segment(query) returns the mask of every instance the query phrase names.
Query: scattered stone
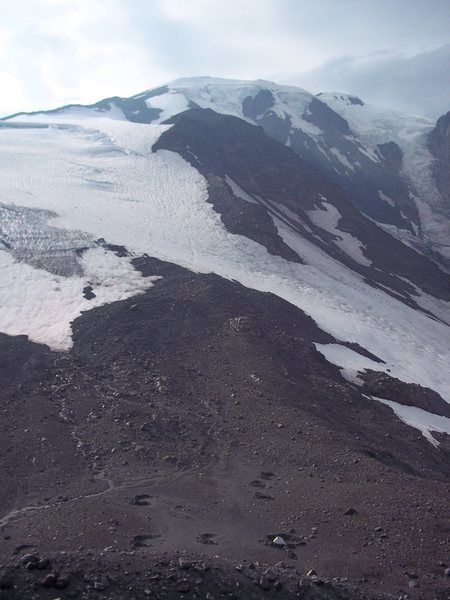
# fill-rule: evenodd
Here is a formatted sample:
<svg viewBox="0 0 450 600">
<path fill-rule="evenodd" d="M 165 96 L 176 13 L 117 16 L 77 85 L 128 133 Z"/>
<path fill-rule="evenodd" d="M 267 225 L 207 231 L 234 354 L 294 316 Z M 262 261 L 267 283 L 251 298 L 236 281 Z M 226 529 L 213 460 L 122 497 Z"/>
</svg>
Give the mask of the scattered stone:
<svg viewBox="0 0 450 600">
<path fill-rule="evenodd" d="M 286 546 L 286 543 L 282 536 L 276 536 L 272 541 L 272 543 L 273 545 L 281 547 Z"/>
<path fill-rule="evenodd" d="M 96 297 L 96 295 L 93 291 L 93 287 L 90 285 L 88 285 L 83 288 L 83 295 L 85 299 L 90 300 Z"/>
<path fill-rule="evenodd" d="M 202 534 L 201 534 L 196 538 L 198 542 L 207 545 L 217 545 L 217 542 L 212 538 L 217 537 L 217 534 L 211 533 L 204 533 Z"/>
<path fill-rule="evenodd" d="M 56 574 L 52 573 L 49 573 L 37 582 L 41 585 L 41 586 L 46 588 L 53 587 L 56 583 L 57 579 Z"/>
<path fill-rule="evenodd" d="M 151 496 L 147 494 L 137 494 L 132 501 L 132 505 L 133 504 L 137 506 L 149 506 L 151 503 Z"/>
<path fill-rule="evenodd" d="M 64 575 L 66 576 L 58 577 L 56 582 L 55 587 L 59 589 L 64 589 L 69 586 L 70 580 L 70 579 L 68 575 Z"/>
<path fill-rule="evenodd" d="M 265 494 L 262 493 L 257 491 L 256 493 L 255 491 L 254 497 L 257 499 L 266 501 L 273 500 L 273 497 L 269 495 Z"/>
<path fill-rule="evenodd" d="M 166 462 L 172 463 L 176 463 L 177 459 L 176 456 L 172 455 L 167 455 L 163 457 L 163 461 Z"/>
<path fill-rule="evenodd" d="M 32 569 L 37 568 L 37 567 L 39 563 L 39 556 L 36 554 L 31 554 L 31 553 L 23 556 L 21 559 L 22 564 L 24 564 L 26 568 L 31 570 Z"/>
<path fill-rule="evenodd" d="M 191 585 L 189 581 L 187 580 L 183 580 L 179 582 L 176 587 L 176 591 L 180 593 L 186 593 L 190 591 L 191 587 Z"/>
<path fill-rule="evenodd" d="M 94 581 L 93 587 L 95 591 L 105 591 L 106 589 L 106 585 L 105 583 L 100 581 L 96 581 L 95 583 Z"/>
<path fill-rule="evenodd" d="M 192 562 L 186 559 L 182 558 L 180 558 L 179 561 L 179 567 L 183 570 L 187 570 L 191 568 L 192 566 Z"/>
<path fill-rule="evenodd" d="M 262 488 L 266 487 L 264 483 L 257 479 L 250 482 L 250 486 L 255 487 Z"/>
<path fill-rule="evenodd" d="M 140 534 L 133 536 L 133 537 L 131 541 L 133 548 L 137 549 L 138 548 L 147 547 L 149 546 L 148 542 L 156 537 L 160 537 L 157 535 L 146 535 Z"/>
<path fill-rule="evenodd" d="M 342 514 L 345 516 L 352 516 L 357 515 L 357 511 L 353 508 L 349 508 Z"/>
<path fill-rule="evenodd" d="M 450 568 L 446 568 L 444 571 L 445 576 L 450 577 Z"/>
<path fill-rule="evenodd" d="M 253 322 L 251 317 L 245 316 L 239 316 L 228 320 L 230 328 L 236 332 L 246 332 L 251 330 L 254 326 Z"/>
<path fill-rule="evenodd" d="M 269 580 L 266 576 L 262 576 L 259 581 L 259 585 L 261 588 L 262 589 L 266 591 L 270 590 L 271 586 L 271 582 Z"/>
<path fill-rule="evenodd" d="M 282 583 L 278 580 L 274 582 L 274 589 L 277 591 L 281 591 L 282 587 L 283 587 Z"/>
<path fill-rule="evenodd" d="M 50 562 L 48 558 L 40 558 L 38 562 L 36 568 L 40 570 L 48 569 L 50 564 Z"/>
<path fill-rule="evenodd" d="M 5 570 L 4 572 L 0 572 L 0 590 L 6 590 L 11 588 L 13 584 L 12 578 L 9 575 Z"/>
</svg>

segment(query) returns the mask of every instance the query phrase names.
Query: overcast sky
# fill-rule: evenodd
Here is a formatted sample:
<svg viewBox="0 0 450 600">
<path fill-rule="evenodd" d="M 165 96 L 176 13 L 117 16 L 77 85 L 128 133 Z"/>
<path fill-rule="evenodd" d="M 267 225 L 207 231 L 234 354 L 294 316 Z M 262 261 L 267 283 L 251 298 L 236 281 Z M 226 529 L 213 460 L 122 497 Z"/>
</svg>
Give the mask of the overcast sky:
<svg viewBox="0 0 450 600">
<path fill-rule="evenodd" d="M 359 95 L 367 101 L 434 117 L 450 110 L 450 0 L 13 0 L 0 2 L 0 116 L 19 111 L 49 108 L 69 103 L 88 103 L 113 95 L 128 96 L 179 77 L 206 75 L 250 79 L 263 78 L 302 86 L 311 91 L 342 91 Z"/>
</svg>

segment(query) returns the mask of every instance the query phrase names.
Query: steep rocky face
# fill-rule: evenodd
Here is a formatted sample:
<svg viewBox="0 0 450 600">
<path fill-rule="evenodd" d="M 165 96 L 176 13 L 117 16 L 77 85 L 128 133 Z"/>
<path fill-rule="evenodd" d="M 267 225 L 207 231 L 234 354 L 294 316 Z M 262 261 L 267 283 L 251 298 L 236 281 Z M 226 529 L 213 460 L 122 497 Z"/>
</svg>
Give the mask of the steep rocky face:
<svg viewBox="0 0 450 600">
<path fill-rule="evenodd" d="M 293 262 L 304 263 L 299 255 L 286 244 L 280 236 L 274 223 L 265 206 L 257 202 L 252 202 L 235 195 L 223 176 L 219 176 L 209 170 L 204 173 L 208 184 L 208 195 L 216 210 L 221 216 L 224 224 L 230 233 L 243 235 L 265 246 L 270 253 L 281 257 Z"/>
<path fill-rule="evenodd" d="M 395 230 L 388 228 L 390 232 L 441 263 L 444 267 L 448 268 L 450 257 L 450 250 L 448 245 L 450 214 L 448 202 L 443 198 L 436 180 L 434 165 L 435 161 L 429 147 L 429 136 L 433 129 L 433 123 L 425 118 L 396 112 L 365 104 L 356 105 L 344 94 L 320 94 L 321 99 L 347 120 L 354 136 L 378 155 L 383 154 L 388 160 L 386 173 L 390 166 L 398 165 L 401 155 L 401 166 L 400 175 L 408 188 L 408 195 L 400 201 L 381 188 L 380 197 L 389 204 L 400 207 L 402 216 L 410 222 L 414 235 L 407 232 L 404 224 Z M 395 156 L 391 151 L 396 145 Z"/>
<path fill-rule="evenodd" d="M 153 149 L 169 149 L 180 154 L 203 174 L 209 182 L 209 198 L 229 230 L 249 237 L 265 245 L 271 252 L 295 261 L 301 260 L 302 256 L 294 255 L 270 224 L 270 217 L 281 218 L 285 224 L 341 262 L 360 273 L 375 285 L 381 285 L 391 290 L 405 301 L 415 306 L 415 291 L 408 281 L 429 293 L 444 299 L 450 299 L 450 278 L 428 259 L 388 234 L 355 209 L 340 188 L 323 178 L 320 172 L 298 157 L 286 147 L 264 135 L 263 131 L 250 125 L 235 117 L 220 115 L 211 110 L 193 109 L 171 119 L 174 126 L 162 135 Z M 340 233 L 354 235 L 363 248 L 361 258 L 356 260 L 334 243 Z M 322 212 L 324 202 L 338 212 L 337 229 L 331 232 L 328 226 L 318 226 L 314 216 Z M 234 204 L 231 199 L 233 189 L 226 183 L 231 179 L 247 196 L 247 200 L 237 197 Z M 223 200 L 228 195 L 228 204 Z"/>
<path fill-rule="evenodd" d="M 436 159 L 434 166 L 434 172 L 439 189 L 450 206 L 450 203 L 450 117 L 450 112 L 438 119 L 436 126 L 430 134 L 429 139 L 429 147 Z"/>
<path fill-rule="evenodd" d="M 350 129 L 347 121 L 335 112 L 323 102 L 315 98 L 308 107 L 308 113 L 303 117 L 322 131 L 313 144 L 308 132 L 298 129 L 292 133 L 289 144 L 292 150 L 323 173 L 346 191 L 348 197 L 355 207 L 377 221 L 394 225 L 414 233 L 411 222 L 418 225 L 419 219 L 416 206 L 411 200 L 408 186 L 401 174 L 401 150 L 396 146 L 396 160 L 392 160 L 390 155 L 386 156 L 381 147 L 376 153 L 364 145 Z M 265 130 L 270 135 L 271 131 Z"/>
<path fill-rule="evenodd" d="M 406 406 L 413 406 L 434 414 L 450 418 L 450 405 L 438 394 L 432 390 L 416 384 L 408 384 L 396 378 L 391 377 L 390 374 L 367 370 L 359 375 L 364 383 L 363 389 L 365 393 L 385 399 L 393 401 Z"/>
</svg>

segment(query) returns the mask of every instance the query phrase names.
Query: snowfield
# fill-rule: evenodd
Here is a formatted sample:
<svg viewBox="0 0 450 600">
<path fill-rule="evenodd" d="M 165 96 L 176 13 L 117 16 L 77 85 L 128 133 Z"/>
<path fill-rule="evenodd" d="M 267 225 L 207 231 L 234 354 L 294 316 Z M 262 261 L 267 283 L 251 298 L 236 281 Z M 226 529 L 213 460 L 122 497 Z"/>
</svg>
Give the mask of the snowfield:
<svg viewBox="0 0 450 600">
<path fill-rule="evenodd" d="M 23 262 L 17 262 L 8 252 L 0 251 L 0 330 L 10 335 L 27 334 L 32 340 L 46 344 L 57 350 L 68 350 L 71 345 L 71 322 L 83 312 L 107 303 L 125 299 L 149 288 L 157 277 L 144 277 L 132 267 L 129 261 L 101 248 L 87 250 L 80 260 L 83 271 L 83 276 L 65 277 L 53 274 L 45 270 L 35 268 Z M 83 288 L 89 285 L 93 286 L 96 297 L 88 301 L 83 295 Z"/>
<path fill-rule="evenodd" d="M 410 308 L 381 291 L 367 286 L 361 277 L 337 262 L 274 217 L 274 221 L 283 239 L 308 263 L 304 266 L 270 254 L 264 247 L 245 237 L 229 233 L 207 199 L 206 182 L 199 172 L 175 153 L 163 150 L 152 152 L 151 147 L 169 126 L 157 124 L 140 124 L 104 117 L 42 114 L 15 120 L 0 127 L 0 201 L 6 205 L 51 211 L 47 225 L 64 230 L 83 232 L 96 240 L 103 238 L 109 244 L 123 245 L 134 255 L 146 254 L 201 272 L 213 272 L 258 290 L 272 292 L 304 310 L 324 329 L 340 340 L 356 342 L 383 360 L 386 364 L 373 363 L 376 370 L 390 369 L 391 376 L 432 388 L 450 402 L 450 327 Z M 82 274 L 62 277 L 17 260 L 6 247 L 0 250 L 0 331 L 10 334 L 27 334 L 32 339 L 58 349 L 70 348 L 71 341 L 70 322 L 84 310 L 138 293 L 152 285 L 153 278 L 144 278 L 133 269 L 129 258 L 121 258 L 99 247 L 88 250 L 80 259 Z M 347 376 L 354 376 L 362 361 L 360 356 L 321 347 L 325 356 L 346 369 Z M 357 240 L 341 238 L 346 251 L 363 260 Z M 426 307 L 448 314 L 449 306 L 429 297 Z M 96 298 L 87 301 L 82 292 L 84 285 L 92 285 Z M 328 211 L 318 211 L 328 218 L 326 227 L 334 227 L 337 216 Z M 235 193 L 242 195 L 245 191 L 235 187 Z M 51 127 L 37 126 L 47 122 Z"/>
</svg>

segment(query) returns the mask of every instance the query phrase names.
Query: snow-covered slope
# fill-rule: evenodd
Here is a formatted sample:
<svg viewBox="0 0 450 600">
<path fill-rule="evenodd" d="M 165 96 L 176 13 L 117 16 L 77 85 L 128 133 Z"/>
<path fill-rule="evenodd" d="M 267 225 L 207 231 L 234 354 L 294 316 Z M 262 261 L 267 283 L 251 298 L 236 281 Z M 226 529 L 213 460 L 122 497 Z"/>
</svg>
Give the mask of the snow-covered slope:
<svg viewBox="0 0 450 600">
<path fill-rule="evenodd" d="M 245 237 L 229 233 L 208 201 L 207 185 L 199 172 L 175 153 L 164 150 L 152 153 L 152 145 L 169 126 L 131 123 L 115 119 L 52 115 L 48 122 L 61 124 L 43 128 L 16 122 L 0 127 L 0 184 L 3 202 L 7 205 L 48 212 L 47 223 L 62 232 L 84 232 L 94 241 L 103 238 L 109 244 L 124 246 L 135 255 L 144 253 L 202 272 L 213 272 L 259 290 L 272 292 L 301 308 L 315 319 L 319 326 L 340 340 L 356 342 L 383 360 L 386 364 L 373 363 L 374 370 L 389 369 L 394 376 L 435 389 L 450 401 L 450 375 L 447 368 L 450 361 L 449 327 L 407 306 L 381 291 L 369 287 L 362 277 L 331 258 L 313 243 L 296 234 L 279 219 L 276 225 L 285 242 L 302 256 L 306 264 L 298 264 L 270 254 L 263 246 Z M 128 258 L 119 259 L 96 247 L 78 260 L 82 274 L 64 278 L 27 264 L 13 253 L 14 237 L 10 232 L 10 245 L 0 251 L 2 271 L 0 330 L 10 334 L 27 334 L 34 340 L 46 343 L 56 348 L 67 348 L 70 344 L 70 321 L 80 312 L 100 303 L 122 298 L 138 292 L 152 283 L 134 273 Z M 92 285 L 97 299 L 89 301 L 83 297 L 82 287 Z M 444 314 L 446 304 L 433 299 Z"/>
<path fill-rule="evenodd" d="M 251 81 L 228 80 L 210 77 L 195 77 L 176 80 L 160 88 L 146 91 L 129 98 L 109 98 L 87 107 L 69 106 L 47 112 L 28 115 L 27 120 L 35 122 L 57 121 L 61 118 L 86 119 L 106 116 L 110 119 L 144 123 L 161 123 L 191 108 L 210 109 L 218 113 L 234 116 L 262 127 L 267 135 L 287 146 L 346 190 L 348 196 L 355 206 L 384 227 L 392 235 L 422 252 L 429 253 L 448 263 L 449 209 L 435 185 L 432 168 L 433 158 L 427 146 L 427 138 L 434 125 L 425 118 L 411 116 L 370 106 L 356 97 L 337 93 L 313 95 L 302 89 L 261 80 Z M 23 119 L 24 115 L 19 114 L 13 119 Z"/>
<path fill-rule="evenodd" d="M 347 203 L 345 197 L 327 178 L 332 170 L 337 184 L 345 180 L 351 193 L 376 190 L 374 214 L 388 206 L 392 220 L 384 228 L 407 243 L 419 247 L 420 235 L 438 253 L 450 227 L 432 179 L 431 158 L 424 141 L 431 125 L 426 120 L 375 109 L 354 98 L 333 94 L 316 98 L 304 90 L 263 82 L 241 82 L 199 78 L 178 81 L 128 99 L 108 99 L 90 107 L 72 106 L 45 113 L 21 114 L 0 123 L 0 332 L 14 335 L 22 334 L 60 351 L 71 347 L 71 322 L 84 311 L 143 292 L 153 285 L 155 277 L 143 277 L 134 267 L 133 258 L 145 254 L 203 273 L 212 272 L 254 289 L 275 294 L 306 312 L 339 342 L 358 344 L 381 363 L 340 344 L 317 346 L 326 359 L 342 368 L 344 376 L 359 385 L 359 370 L 385 371 L 403 381 L 429 387 L 450 403 L 450 306 L 446 293 L 438 294 L 441 270 L 418 253 L 419 279 L 404 275 L 413 251 L 386 235 L 377 255 L 377 228 Z M 277 166 L 275 152 L 293 153 L 272 141 L 264 151 L 252 140 L 247 144 L 239 142 L 237 151 L 227 144 L 226 135 L 233 137 L 232 121 L 208 121 L 194 145 L 193 134 L 206 110 L 246 122 L 244 126 L 285 144 L 317 168 L 324 166 L 322 173 L 301 162 L 292 162 L 303 169 L 297 179 L 283 167 L 287 154 Z M 220 199 L 236 205 L 238 229 L 229 228 L 212 198 L 213 185 Z M 197 116 L 183 131 L 177 116 L 193 108 Z M 279 180 L 261 178 L 258 185 L 251 184 L 261 176 L 251 169 L 283 174 Z M 245 225 L 258 218 L 255 235 L 247 234 Z M 430 435 L 432 419 L 417 427 Z M 160 143 L 173 133 L 172 146 Z M 420 218 L 415 222 L 413 207 L 417 205 Z M 215 147 L 209 146 L 208 135 L 214 135 Z M 272 236 L 276 246 L 265 243 Z M 241 127 L 238 135 L 249 135 Z M 194 147 L 204 145 L 203 154 Z"/>
</svg>

